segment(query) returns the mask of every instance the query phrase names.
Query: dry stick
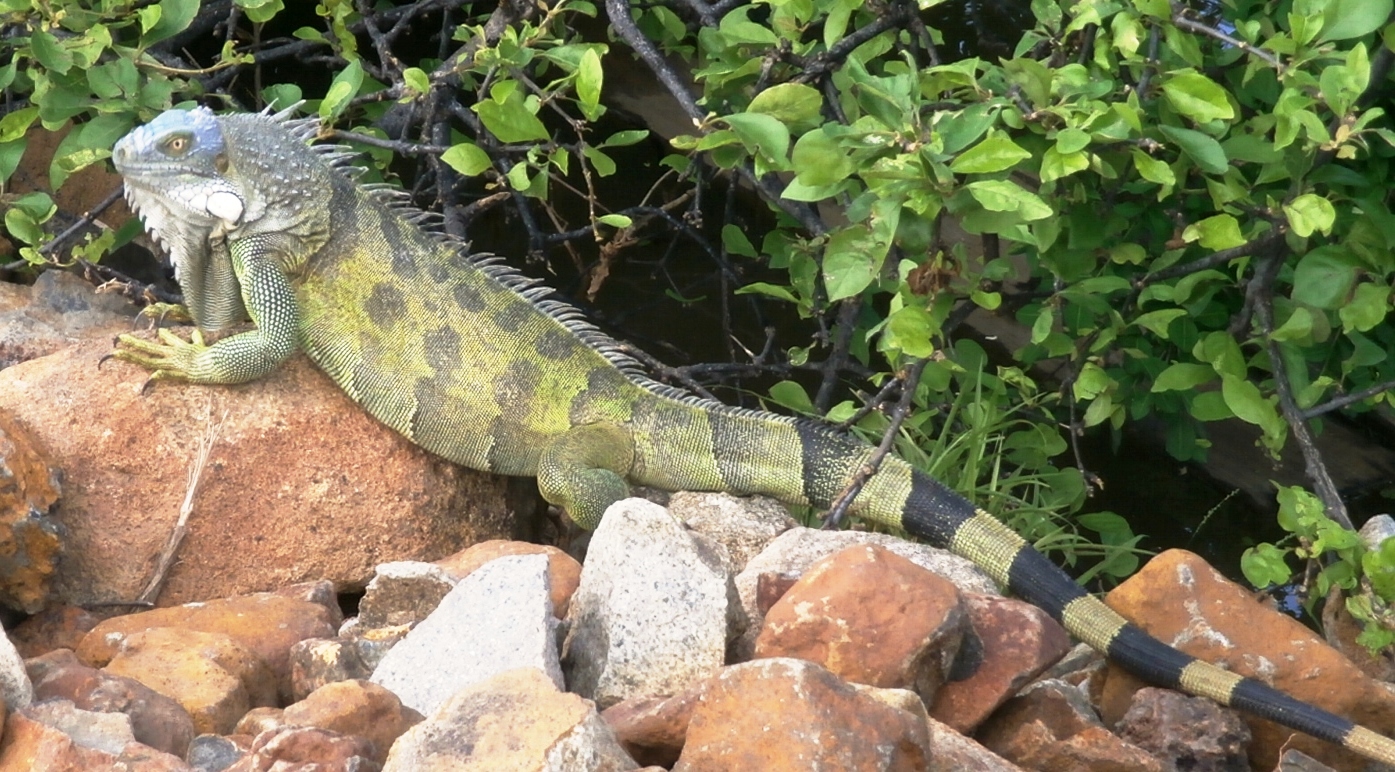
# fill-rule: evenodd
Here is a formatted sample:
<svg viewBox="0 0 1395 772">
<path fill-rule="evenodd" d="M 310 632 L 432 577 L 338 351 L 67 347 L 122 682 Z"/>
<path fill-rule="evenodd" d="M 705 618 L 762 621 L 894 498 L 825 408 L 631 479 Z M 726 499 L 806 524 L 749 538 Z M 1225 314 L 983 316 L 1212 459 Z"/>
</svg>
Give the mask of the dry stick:
<svg viewBox="0 0 1395 772">
<path fill-rule="evenodd" d="M 835 529 L 846 515 L 848 509 L 865 484 L 878 470 L 882 462 L 889 453 L 902 424 L 909 412 L 919 380 L 928 359 L 915 360 L 906 371 L 902 392 L 891 417 L 891 422 L 884 434 L 881 442 L 854 475 L 852 479 L 834 501 L 823 521 L 822 529 Z"/>
<path fill-rule="evenodd" d="M 1315 406 L 1302 412 L 1302 416 L 1306 419 L 1310 419 L 1355 403 L 1388 391 L 1395 390 L 1395 380 L 1390 380 L 1344 396 L 1335 398 L 1321 405 Z"/>
<path fill-rule="evenodd" d="M 1289 381 L 1278 342 L 1271 336 L 1274 330 L 1272 282 L 1283 259 L 1283 250 L 1277 249 L 1265 258 L 1252 280 L 1255 285 L 1254 314 L 1272 370 L 1281 413 L 1299 447 L 1305 463 L 1305 471 L 1329 518 L 1351 531 L 1354 527 L 1345 504 L 1315 443 L 1302 411 L 1298 406 Z"/>
<path fill-rule="evenodd" d="M 196 492 L 209 458 L 228 414 L 226 409 L 217 422 L 209 425 L 200 442 L 189 471 L 185 497 L 181 505 L 178 519 L 167 543 L 159 558 L 155 571 L 148 585 L 134 603 L 142 605 L 153 605 L 161 590 L 187 532 L 187 523 L 192 512 Z"/>
</svg>

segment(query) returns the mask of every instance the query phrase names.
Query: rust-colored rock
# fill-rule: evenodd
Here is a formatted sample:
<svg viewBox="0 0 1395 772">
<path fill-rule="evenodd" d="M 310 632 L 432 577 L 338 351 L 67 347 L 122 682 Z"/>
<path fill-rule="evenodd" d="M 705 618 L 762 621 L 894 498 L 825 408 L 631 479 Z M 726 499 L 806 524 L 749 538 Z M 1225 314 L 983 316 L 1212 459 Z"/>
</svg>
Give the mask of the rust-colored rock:
<svg viewBox="0 0 1395 772">
<path fill-rule="evenodd" d="M 114 656 L 129 635 L 143 630 L 165 627 L 227 635 L 252 652 L 270 669 L 279 694 L 287 700 L 291 693 L 289 653 L 291 646 L 302 639 L 332 637 L 339 614 L 338 608 L 278 593 L 256 593 L 248 595 L 147 611 L 106 620 L 94 627 L 83 639 L 77 650 L 79 658 L 90 665 L 101 667 Z"/>
<path fill-rule="evenodd" d="M 984 725 L 978 733 L 979 741 L 991 751 L 1026 769 L 1049 770 L 1082 770 L 1090 772 L 1163 772 L 1164 767 L 1156 758 L 1109 732 L 1100 722 L 1080 691 L 1064 682 L 1052 680 L 1037 682 L 1001 707 Z"/>
<path fill-rule="evenodd" d="M 843 681 L 819 665 L 795 659 L 761 659 L 727 668 L 710 682 L 689 722 L 685 747 L 672 772 L 711 772 L 761 770 L 765 772 L 804 772 L 811 769 L 874 770 L 881 772 L 919 772 L 928 768 L 931 756 L 925 718 L 891 706 Z"/>
<path fill-rule="evenodd" d="M 198 733 L 226 734 L 232 730 L 238 719 L 253 706 L 275 704 L 275 689 L 264 663 L 230 637 L 222 634 L 171 628 L 153 628 L 128 635 L 121 648 L 104 668 L 107 672 L 131 678 L 177 701 L 188 713 Z"/>
<path fill-rule="evenodd" d="M 26 660 L 62 648 L 76 650 L 84 636 L 101 621 L 101 617 L 79 607 L 68 605 L 53 605 L 22 621 L 6 633 L 18 651 Z"/>
<path fill-rule="evenodd" d="M 255 738 L 247 755 L 227 768 L 225 772 L 276 772 L 298 770 L 309 772 L 366 772 L 377 768 L 376 764 L 365 763 L 369 755 L 369 743 L 365 740 L 314 727 L 281 726 L 264 732 Z"/>
<path fill-rule="evenodd" d="M 641 697 L 624 700 L 604 710 L 600 715 L 612 729 L 622 746 L 638 763 L 669 768 L 677 761 L 685 743 L 688 724 L 705 687 L 699 687 L 668 697 Z"/>
<path fill-rule="evenodd" d="M 0 406 L 0 603 L 32 614 L 42 609 L 49 600 L 59 559 L 64 549 L 62 529 L 52 515 L 60 493 L 60 474 L 53 460 L 41 450 L 41 443 L 18 421 Z"/>
<path fill-rule="evenodd" d="M 444 569 L 458 582 L 486 563 L 500 557 L 533 554 L 546 554 L 549 559 L 549 571 L 550 593 L 553 604 L 553 615 L 560 619 L 565 617 L 569 602 L 579 583 L 581 564 L 565 552 L 554 546 L 533 544 L 528 542 L 504 540 L 488 540 L 434 562 Z"/>
<path fill-rule="evenodd" d="M 1222 576 L 1192 552 L 1171 549 L 1153 558 L 1144 568 L 1109 594 L 1106 602 L 1154 636 L 1191 655 L 1247 676 L 1255 676 L 1297 699 L 1314 704 L 1387 736 L 1395 734 L 1395 692 L 1372 679 L 1302 624 L 1256 601 L 1248 591 Z M 1336 769 L 1361 768 L 1362 760 L 1338 747 L 1245 714 L 1254 738 L 1250 748 L 1250 760 L 1255 769 L 1273 769 L 1283 748 L 1295 748 Z M 1101 700 L 1101 713 L 1106 723 L 1116 722 L 1126 710 L 1141 683 L 1111 665 Z"/>
<path fill-rule="evenodd" d="M 54 591 L 58 599 L 79 605 L 135 599 L 148 583 L 153 559 L 164 547 L 177 518 L 199 443 L 221 423 L 208 464 L 200 478 L 187 536 L 158 602 L 167 605 L 268 589 L 311 578 L 332 580 L 340 588 L 362 588 L 377 564 L 393 560 L 438 558 L 485 539 L 513 536 L 533 522 L 537 499 L 530 486 L 465 470 L 429 455 L 369 416 L 300 355 L 263 380 L 231 387 L 160 382 L 145 390 L 147 372 L 121 360 L 98 363 L 112 349 L 109 336 L 54 354 L 0 370 L 0 411 L 8 411 L 35 436 L 67 474 L 65 494 L 55 516 L 68 530 L 68 552 Z"/>
<path fill-rule="evenodd" d="M 283 708 L 268 706 L 260 706 L 251 709 L 240 718 L 232 731 L 232 735 L 240 735 L 253 738 L 268 730 L 285 725 Z"/>
<path fill-rule="evenodd" d="M 0 743 L 0 772 L 149 772 L 187 772 L 191 768 L 177 757 L 135 742 L 128 743 L 119 753 L 110 753 L 93 748 L 83 747 L 62 731 L 29 717 L 22 710 L 10 714 L 5 721 L 3 739 Z"/>
<path fill-rule="evenodd" d="M 965 599 L 971 627 L 978 643 L 967 652 L 961 650 L 959 667 L 965 667 L 963 661 L 970 654 L 974 660 L 974 671 L 969 677 L 946 683 L 939 689 L 929 715 L 968 735 L 999 706 L 1016 694 L 1019 690 L 1070 650 L 1071 642 L 1065 630 L 1041 609 L 1019 601 L 1000 597 L 966 594 Z"/>
<path fill-rule="evenodd" d="M 956 585 L 878 545 L 860 545 L 836 552 L 813 565 L 769 610 L 755 646 L 756 658 L 794 657 L 822 665 L 841 678 L 873 686 L 912 689 L 929 704 L 942 683 L 957 653 L 967 616 Z"/>
<path fill-rule="evenodd" d="M 303 700 L 287 707 L 281 715 L 281 722 L 287 726 L 313 726 L 369 741 L 368 757 L 381 764 L 395 740 L 423 718 L 420 713 L 403 705 L 396 695 L 381 686 L 365 680 L 353 680 L 329 684 L 318 689 Z"/>
<path fill-rule="evenodd" d="M 132 733 L 136 741 L 179 757 L 184 756 L 194 735 L 193 723 L 186 711 L 173 699 L 157 692 L 136 680 L 89 667 L 81 663 L 71 650 L 60 649 L 26 661 L 26 668 L 33 683 L 35 702 L 58 699 L 71 701 L 77 708 L 90 711 L 123 713 L 129 717 Z"/>
</svg>

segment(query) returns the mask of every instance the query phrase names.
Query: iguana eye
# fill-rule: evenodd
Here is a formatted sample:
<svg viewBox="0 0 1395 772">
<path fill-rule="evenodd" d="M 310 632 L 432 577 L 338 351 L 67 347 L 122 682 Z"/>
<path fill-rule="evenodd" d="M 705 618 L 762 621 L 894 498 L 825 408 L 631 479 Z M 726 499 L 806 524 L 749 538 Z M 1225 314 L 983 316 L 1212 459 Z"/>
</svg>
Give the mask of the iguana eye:
<svg viewBox="0 0 1395 772">
<path fill-rule="evenodd" d="M 189 150 L 192 145 L 192 137 L 187 134 L 176 134 L 165 139 L 161 145 L 161 150 L 167 155 L 178 157 L 183 155 Z"/>
</svg>

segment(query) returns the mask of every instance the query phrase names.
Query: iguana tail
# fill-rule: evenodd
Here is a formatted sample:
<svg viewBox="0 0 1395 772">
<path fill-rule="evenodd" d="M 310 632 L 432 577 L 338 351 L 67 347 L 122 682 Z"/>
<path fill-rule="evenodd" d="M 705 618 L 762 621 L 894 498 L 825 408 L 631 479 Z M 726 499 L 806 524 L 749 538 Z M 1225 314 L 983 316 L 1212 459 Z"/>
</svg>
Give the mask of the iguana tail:
<svg viewBox="0 0 1395 772">
<path fill-rule="evenodd" d="M 1215 700 L 1381 761 L 1395 764 L 1395 741 L 1284 694 L 1259 681 L 1237 675 L 1183 653 L 1155 639 L 1095 598 L 1011 529 L 931 477 L 915 470 L 899 458 L 887 457 L 848 510 L 855 515 L 902 529 L 935 546 L 946 548 L 974 562 L 1018 596 L 1045 610 L 1069 631 L 1125 669 L 1151 683 Z M 689 404 L 690 413 L 671 403 L 664 420 L 640 420 L 644 429 L 636 433 L 634 480 L 675 490 L 725 490 L 737 493 L 762 493 L 792 503 L 828 508 L 871 455 L 873 448 L 819 424 L 705 403 Z"/>
</svg>

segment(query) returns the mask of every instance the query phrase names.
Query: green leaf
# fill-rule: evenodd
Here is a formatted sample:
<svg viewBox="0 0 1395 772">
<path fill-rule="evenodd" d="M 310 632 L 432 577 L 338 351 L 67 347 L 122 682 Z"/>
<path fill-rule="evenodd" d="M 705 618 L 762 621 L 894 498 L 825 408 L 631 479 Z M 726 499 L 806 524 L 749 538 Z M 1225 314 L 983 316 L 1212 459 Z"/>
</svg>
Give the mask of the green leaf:
<svg viewBox="0 0 1395 772">
<path fill-rule="evenodd" d="M 1365 332 L 1374 328 L 1384 320 L 1390 309 L 1391 287 L 1367 282 L 1357 285 L 1350 301 L 1341 305 L 1338 311 L 1345 332 L 1354 331 Z"/>
<path fill-rule="evenodd" d="M 591 163 L 592 167 L 600 177 L 607 177 L 615 173 L 617 169 L 616 163 L 609 155 L 598 149 L 589 145 L 582 148 L 582 154 Z"/>
<path fill-rule="evenodd" d="M 917 305 L 906 305 L 895 311 L 889 316 L 883 331 L 883 344 L 886 348 L 900 351 L 906 355 L 918 358 L 927 358 L 935 353 L 934 339 L 940 327 L 924 307 Z"/>
<path fill-rule="evenodd" d="M 159 10 L 158 19 L 141 38 L 141 45 L 147 47 L 181 32 L 187 28 L 195 16 L 200 6 L 200 0 L 162 0 L 158 5 Z"/>
<path fill-rule="evenodd" d="M 950 169 L 957 173 L 992 173 L 1006 170 L 1031 157 L 1030 153 L 1022 148 L 1001 132 L 993 132 L 986 138 L 960 155 L 951 162 Z"/>
<path fill-rule="evenodd" d="M 1085 362 L 1072 386 L 1073 396 L 1078 400 L 1091 400 L 1105 392 L 1114 383 L 1107 372 L 1092 362 Z"/>
<path fill-rule="evenodd" d="M 1334 207 L 1327 199 L 1312 193 L 1304 193 L 1284 205 L 1283 209 L 1294 232 L 1299 235 L 1306 238 L 1316 231 L 1326 234 L 1330 233 L 1336 214 Z"/>
<path fill-rule="evenodd" d="M 576 76 L 576 91 L 582 113 L 589 120 L 594 120 L 600 116 L 601 109 L 599 103 L 603 80 L 603 73 L 600 55 L 594 47 L 588 47 L 581 57 Z"/>
<path fill-rule="evenodd" d="M 1234 112 L 1224 89 L 1205 75 L 1190 69 L 1186 69 L 1172 74 L 1163 81 L 1162 86 L 1164 93 L 1170 104 L 1180 113 L 1199 123 L 1207 123 L 1216 119 L 1229 120 L 1234 117 Z"/>
<path fill-rule="evenodd" d="M 1243 245 L 1246 241 L 1241 234 L 1238 221 L 1230 214 L 1218 214 L 1187 226 L 1183 232 L 1183 239 L 1188 242 L 1197 241 L 1204 247 L 1214 250 L 1222 250 Z"/>
<path fill-rule="evenodd" d="M 629 146 L 637 143 L 648 137 L 650 132 L 646 129 L 636 129 L 634 130 L 626 130 L 617 132 L 609 136 L 605 141 L 601 143 L 600 147 L 620 147 Z"/>
<path fill-rule="evenodd" d="M 27 137 L 22 137 L 8 142 L 0 142 L 0 186 L 4 185 L 16 170 L 23 156 L 27 146 Z"/>
<path fill-rule="evenodd" d="M 1160 131 L 1180 147 L 1184 154 L 1191 159 L 1204 171 L 1214 174 L 1224 174 L 1228 167 L 1226 156 L 1219 142 L 1209 136 L 1198 131 L 1169 126 L 1159 126 Z"/>
<path fill-rule="evenodd" d="M 39 114 L 39 107 L 31 106 L 15 110 L 0 118 L 0 143 L 13 141 L 25 136 L 29 128 Z"/>
<path fill-rule="evenodd" d="M 721 233 L 723 244 L 728 253 L 754 258 L 758 258 L 759 256 L 753 244 L 745 234 L 737 225 L 729 223 L 723 226 Z"/>
<path fill-rule="evenodd" d="M 1168 339 L 1168 327 L 1174 319 L 1187 315 L 1186 310 L 1177 308 L 1169 308 L 1152 311 L 1142 314 L 1134 320 L 1134 324 L 1149 330 L 1162 339 Z"/>
<path fill-rule="evenodd" d="M 737 289 L 735 294 L 758 294 L 773 297 L 797 304 L 798 300 L 788 287 L 779 286 L 763 282 L 755 282 Z"/>
<path fill-rule="evenodd" d="M 606 214 L 597 218 L 597 221 L 617 228 L 625 228 L 630 227 L 633 223 L 632 218 L 621 214 Z"/>
<path fill-rule="evenodd" d="M 866 227 L 861 225 L 853 225 L 834 233 L 829 239 L 824 251 L 822 266 L 829 303 L 859 294 L 877 278 L 888 248 L 887 244 L 877 244 Z"/>
<path fill-rule="evenodd" d="M 56 37 L 44 29 L 36 29 L 31 36 L 31 46 L 35 59 L 46 68 L 60 74 L 65 74 L 73 67 L 73 59 L 70 53 L 60 45 Z"/>
<path fill-rule="evenodd" d="M 1056 142 L 1055 148 L 1062 154 L 1069 154 L 1082 151 L 1090 145 L 1090 134 L 1080 128 L 1068 127 L 1058 131 L 1055 138 Z"/>
<path fill-rule="evenodd" d="M 789 150 L 790 134 L 788 127 L 774 117 L 765 114 L 748 112 L 730 115 L 723 119 L 741 139 L 746 148 L 754 154 L 758 151 L 766 161 L 779 168 L 785 168 L 788 164 L 786 159 Z"/>
<path fill-rule="evenodd" d="M 1215 379 L 1217 375 L 1214 369 L 1208 365 L 1194 363 L 1178 362 L 1172 364 L 1158 374 L 1151 389 L 1152 392 L 1179 391 L 1189 391 L 1202 384 Z"/>
<path fill-rule="evenodd" d="M 1222 395 L 1226 405 L 1234 412 L 1237 417 L 1249 423 L 1263 427 L 1273 422 L 1276 418 L 1274 406 L 1265 399 L 1256 385 L 1243 378 L 1227 374 L 1222 376 Z"/>
<path fill-rule="evenodd" d="M 1262 589 L 1275 585 L 1283 585 L 1289 582 L 1293 574 L 1285 561 L 1286 551 L 1268 543 L 1262 543 L 1254 547 L 1246 549 L 1241 558 L 1241 569 L 1247 581 L 1256 588 Z"/>
<path fill-rule="evenodd" d="M 462 142 L 451 147 L 442 154 L 441 160 L 461 174 L 468 176 L 475 176 L 492 167 L 492 162 L 486 152 L 473 143 L 469 142 Z"/>
<path fill-rule="evenodd" d="M 1364 36 L 1381 28 L 1392 12 L 1392 0 L 1329 0 L 1323 10 L 1323 25 L 1318 37 L 1319 42 L 1343 40 Z"/>
<path fill-rule="evenodd" d="M 360 61 L 354 59 L 341 72 L 336 75 L 319 107 L 318 115 L 327 122 L 332 122 L 342 113 L 352 98 L 358 94 L 364 80 L 364 72 Z"/>
<path fill-rule="evenodd" d="M 1296 302 L 1326 310 L 1336 310 L 1348 301 L 1358 277 L 1359 267 L 1354 257 L 1340 246 L 1328 245 L 1310 251 L 1301 258 L 1294 270 L 1292 298 Z"/>
<path fill-rule="evenodd" d="M 847 178 L 855 169 L 854 164 L 834 138 L 820 128 L 803 134 L 794 145 L 791 158 L 797 181 L 802 185 L 814 188 L 833 185 Z"/>
<path fill-rule="evenodd" d="M 794 131 L 815 126 L 821 122 L 822 96 L 816 89 L 807 85 L 796 83 L 782 83 L 763 90 L 753 98 L 745 112 L 766 114 L 778 120 Z"/>
<path fill-rule="evenodd" d="M 517 83 L 512 81 L 500 81 L 491 91 L 491 98 L 472 104 L 471 109 L 477 113 L 485 127 L 500 141 L 506 143 L 521 143 L 547 140 L 549 136 L 546 127 L 534 114 L 522 93 L 517 88 Z M 512 84 L 512 88 L 502 87 L 506 83 Z"/>
<path fill-rule="evenodd" d="M 414 92 L 420 94 L 426 94 L 430 89 L 430 82 L 429 77 L 426 72 L 419 68 L 415 67 L 410 67 L 403 70 L 403 79 L 408 88 Z"/>
<path fill-rule="evenodd" d="M 1043 156 L 1040 172 L 1041 181 L 1045 183 L 1083 171 L 1089 168 L 1089 159 L 1086 153 L 1078 151 L 1067 154 L 1059 153 L 1057 146 L 1052 146 L 1047 148 Z"/>
<path fill-rule="evenodd" d="M 282 0 L 235 0 L 235 4 L 245 12 L 249 20 L 255 23 L 264 23 L 270 20 L 285 7 Z"/>
<path fill-rule="evenodd" d="M 1298 306 L 1293 308 L 1292 312 L 1285 321 L 1270 334 L 1271 338 L 1278 341 L 1291 341 L 1301 343 L 1306 342 L 1311 336 L 1314 322 L 1312 313 L 1305 307 Z"/>
<path fill-rule="evenodd" d="M 970 183 L 966 186 L 971 195 L 987 210 L 1001 212 L 1016 212 L 1024 219 L 1029 221 L 1049 217 L 1053 213 L 1050 207 L 1036 195 L 1026 190 L 1009 180 L 981 180 Z"/>
<path fill-rule="evenodd" d="M 1168 194 L 1176 182 L 1175 176 L 1170 167 L 1165 162 L 1153 158 L 1141 150 L 1135 148 L 1130 152 L 1136 168 L 1141 176 L 1145 179 L 1163 186 L 1163 191 L 1159 193 L 1159 199 Z"/>
</svg>

